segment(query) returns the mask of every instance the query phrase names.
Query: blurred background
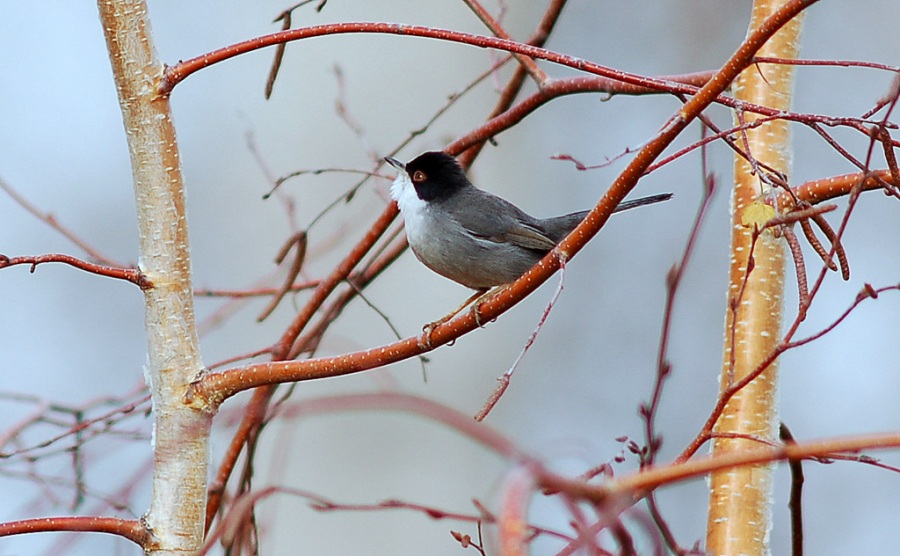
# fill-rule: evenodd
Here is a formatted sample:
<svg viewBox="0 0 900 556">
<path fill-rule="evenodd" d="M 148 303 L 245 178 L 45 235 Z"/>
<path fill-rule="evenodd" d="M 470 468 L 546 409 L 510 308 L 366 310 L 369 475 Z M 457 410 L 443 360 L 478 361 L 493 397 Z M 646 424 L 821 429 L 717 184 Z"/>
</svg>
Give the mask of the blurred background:
<svg viewBox="0 0 900 556">
<path fill-rule="evenodd" d="M 426 39 L 344 34 L 290 44 L 270 101 L 262 97 L 274 50 L 259 51 L 203 70 L 175 88 L 173 106 L 187 186 L 195 287 L 246 290 L 267 276 L 279 283 L 274 257 L 291 232 L 302 229 L 360 178 L 339 172 L 291 179 L 268 201 L 271 178 L 306 169 L 337 168 L 369 170 L 469 83 L 497 58 L 488 51 Z M 622 436 L 643 442 L 638 407 L 650 397 L 660 337 L 666 272 L 679 260 L 702 193 L 700 158 L 694 153 L 642 179 L 634 195 L 674 191 L 672 202 L 616 216 L 566 270 L 563 295 L 487 423 L 560 472 L 574 476 L 623 454 Z M 0 178 L 110 258 L 134 265 L 137 242 L 128 152 L 96 8 L 91 2 L 0 3 L 0 25 L 7 47 L 0 50 Z M 76 407 L 103 397 L 135 399 L 145 360 L 142 295 L 136 288 L 58 265 L 44 265 L 30 275 L 24 266 L 0 271 L 1 432 L 48 402 Z M 367 412 L 288 419 L 266 429 L 255 485 L 287 484 L 345 503 L 372 503 L 392 498 L 473 514 L 473 497 L 493 508 L 509 464 L 445 427 L 408 414 Z M 593 165 L 642 146 L 680 106 L 672 97 L 616 98 L 581 95 L 553 101 L 486 148 L 470 172 L 474 183 L 542 217 L 591 207 L 628 159 L 586 173 L 550 157 L 561 152 Z M 900 370 L 895 345 L 900 299 L 896 292 L 865 303 L 832 334 L 781 358 L 781 416 L 799 440 L 898 429 Z M 656 76 L 716 68 L 732 53 L 746 33 L 750 2 L 571 0 L 547 47 L 630 72 Z M 694 436 L 710 412 L 718 389 L 728 259 L 731 152 L 715 143 L 707 155 L 720 184 L 677 301 L 669 354 L 673 367 L 657 423 L 664 440 L 660 461 L 672 459 Z M 427 382 L 415 359 L 356 376 L 298 384 L 290 400 L 389 389 L 418 394 L 474 415 L 522 348 L 558 283 L 552 280 L 498 321 L 428 355 Z M 317 513 L 303 500 L 284 495 L 267 499 L 259 509 L 264 554 L 454 554 L 463 552 L 447 531 L 477 535 L 471 524 L 434 520 L 409 510 Z M 840 462 L 830 465 L 806 463 L 805 518 L 809 554 L 888 553 L 900 550 L 895 524 L 900 482 L 895 473 L 860 464 Z M 896 237 L 900 216 L 898 203 L 877 192 L 862 196 L 844 239 L 853 274 L 847 284 L 830 274 L 798 336 L 814 333 L 838 317 L 866 282 L 877 287 L 897 283 L 900 269 Z M 150 13 L 160 58 L 169 64 L 280 28 L 272 22 L 286 3 L 234 2 L 150 3 Z M 806 15 L 802 57 L 898 63 L 900 14 L 892 0 L 818 3 Z M 89 495 L 75 513 L 113 514 L 102 498 L 122 501 L 118 515 L 133 517 L 147 508 L 150 417 L 140 414 L 125 422 L 121 441 L 85 445 L 83 481 Z M 458 305 L 470 291 L 429 271 L 407 252 L 365 294 L 405 338 Z M 207 331 L 201 340 L 206 365 L 272 344 L 307 296 L 298 293 L 261 324 L 255 322 L 264 300 L 239 305 L 216 325 L 224 300 L 197 298 L 196 315 Z M 38 461 L 41 476 L 62 478 L 35 483 L 36 470 L 11 459 L 0 463 L 1 521 L 67 513 L 73 507 L 73 461 L 63 455 Z M 851 68 L 799 68 L 795 111 L 841 116 L 860 116 L 887 93 L 892 74 Z M 294 27 L 339 21 L 389 21 L 488 33 L 462 2 L 329 2 L 320 14 L 310 4 L 294 13 Z M 310 255 L 303 277 L 321 277 L 355 244 L 386 203 L 389 180 L 376 178 L 351 202 L 331 211 L 310 230 Z M 511 65 L 459 101 L 397 157 L 407 161 L 423 150 L 438 149 L 480 124 L 492 108 Z M 9 256 L 83 252 L 0 193 L 0 252 Z M 356 299 L 329 332 L 318 354 L 335 354 L 389 343 L 395 336 L 376 310 Z M 0 554 L 139 554 L 135 546 L 108 536 L 45 534 L 0 540 Z M 704 540 L 706 482 L 696 481 L 659 491 L 661 509 L 683 546 Z M 855 170 L 813 133 L 795 127 L 794 184 Z M 789 551 L 788 470 L 777 469 L 771 551 Z M 528 39 L 541 15 L 544 3 L 508 2 L 504 23 L 514 38 Z M 568 512 L 554 500 L 536 496 L 530 518 L 543 526 L 567 530 Z M 218 419 L 212 459 L 214 470 L 239 414 L 240 398 L 226 402 Z M 861 160 L 868 143 L 858 134 L 835 128 L 834 136 Z M 796 294 L 790 270 L 786 316 L 796 314 Z M 560 545 L 539 539 L 532 553 L 553 554 Z M 730 124 L 730 113 L 715 107 L 709 113 L 722 127 Z M 694 125 L 669 152 L 701 137 Z M 541 64 L 554 77 L 574 75 L 569 69 Z M 360 134 L 334 108 L 339 98 Z M 632 471 L 637 463 L 629 454 L 616 473 Z M 871 453 L 897 465 L 897 454 Z M 818 270 L 813 253 L 806 254 L 812 274 Z M 40 398 L 13 401 L 14 392 Z M 840 211 L 827 217 L 837 227 Z"/>
</svg>

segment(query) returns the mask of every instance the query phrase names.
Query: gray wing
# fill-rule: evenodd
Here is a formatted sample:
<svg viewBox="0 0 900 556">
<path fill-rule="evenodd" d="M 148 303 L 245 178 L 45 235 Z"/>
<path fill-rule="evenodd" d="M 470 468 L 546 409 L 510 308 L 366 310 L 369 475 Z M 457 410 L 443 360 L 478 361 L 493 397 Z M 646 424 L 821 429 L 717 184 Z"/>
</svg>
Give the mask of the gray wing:
<svg viewBox="0 0 900 556">
<path fill-rule="evenodd" d="M 507 201 L 491 194 L 481 191 L 478 200 L 480 207 L 470 207 L 460 206 L 467 200 L 456 198 L 449 199 L 445 208 L 452 213 L 459 224 L 473 237 L 497 243 L 509 243 L 523 248 L 546 252 L 555 247 L 556 243 L 548 234 L 539 221 Z"/>
<path fill-rule="evenodd" d="M 447 210 L 454 215 L 459 225 L 463 228 L 475 239 L 497 243 L 503 242 L 544 253 L 550 251 L 584 219 L 589 211 L 581 211 L 545 219 L 535 219 L 508 201 L 479 189 L 478 201 L 481 207 L 465 207 L 466 196 L 455 196 L 445 201 Z M 622 202 L 613 212 L 617 212 L 669 199 L 673 194 L 660 194 Z"/>
</svg>

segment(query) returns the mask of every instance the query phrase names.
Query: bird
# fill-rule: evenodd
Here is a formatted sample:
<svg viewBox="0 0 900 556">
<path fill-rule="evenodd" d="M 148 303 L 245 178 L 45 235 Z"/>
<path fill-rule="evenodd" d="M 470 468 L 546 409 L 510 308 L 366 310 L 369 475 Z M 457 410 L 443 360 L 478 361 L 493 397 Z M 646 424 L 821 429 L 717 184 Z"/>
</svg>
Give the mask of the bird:
<svg viewBox="0 0 900 556">
<path fill-rule="evenodd" d="M 388 156 L 384 159 L 398 171 L 390 189 L 391 196 L 397 203 L 404 221 L 408 242 L 416 258 L 434 272 L 480 293 L 514 281 L 536 264 L 577 226 L 590 211 L 582 211 L 544 219 L 532 217 L 510 202 L 472 185 L 456 158 L 442 151 L 427 151 L 405 164 Z M 616 207 L 615 212 L 668 200 L 673 194 L 665 193 L 623 202 Z"/>
</svg>

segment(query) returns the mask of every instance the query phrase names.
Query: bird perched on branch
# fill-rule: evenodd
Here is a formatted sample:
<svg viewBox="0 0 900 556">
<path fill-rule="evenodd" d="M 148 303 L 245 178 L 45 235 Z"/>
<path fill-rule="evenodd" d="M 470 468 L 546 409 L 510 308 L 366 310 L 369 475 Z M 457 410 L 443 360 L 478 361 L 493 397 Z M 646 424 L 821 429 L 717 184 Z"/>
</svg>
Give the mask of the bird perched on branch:
<svg viewBox="0 0 900 556">
<path fill-rule="evenodd" d="M 424 265 L 441 275 L 470 288 L 483 292 L 495 286 L 512 282 L 537 263 L 580 223 L 589 211 L 584 211 L 543 219 L 532 217 L 508 201 L 477 188 L 470 182 L 461 166 L 455 158 L 439 150 L 421 154 L 406 165 L 391 157 L 384 159 L 399 171 L 391 187 L 391 196 L 397 202 L 404 220 L 407 237 L 413 253 Z M 623 202 L 616 207 L 615 212 L 668 200 L 672 194 L 660 194 Z"/>
</svg>

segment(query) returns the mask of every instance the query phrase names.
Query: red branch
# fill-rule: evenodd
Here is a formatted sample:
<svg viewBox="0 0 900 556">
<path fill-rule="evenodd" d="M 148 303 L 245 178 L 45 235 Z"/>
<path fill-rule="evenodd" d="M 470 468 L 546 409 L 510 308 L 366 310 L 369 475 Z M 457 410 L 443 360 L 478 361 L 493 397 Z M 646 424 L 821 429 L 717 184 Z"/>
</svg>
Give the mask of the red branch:
<svg viewBox="0 0 900 556">
<path fill-rule="evenodd" d="M 361 261 L 397 215 L 397 207 L 390 205 L 366 235 L 328 278 L 319 282 L 310 300 L 280 342 L 282 353 L 277 350 L 273 351 L 273 359 L 295 359 L 301 352 L 313 350 L 330 322 L 346 303 L 356 295 L 357 289 L 362 287 L 401 254 L 406 248 L 406 241 L 397 242 L 394 246 L 368 264 L 353 277 L 349 274 Z M 207 531 L 218 511 L 226 483 L 246 442 L 250 451 L 258 436 L 253 433 L 264 421 L 267 407 L 274 390 L 273 386 L 256 389 L 239 429 L 235 434 L 214 481 L 211 485 L 207 508 Z M 552 0 L 548 6 L 530 42 L 536 46 L 542 46 L 557 21 L 565 0 Z M 519 66 L 505 89 L 492 113 L 492 117 L 508 109 L 524 83 L 524 70 Z M 353 287 L 348 289 L 324 311 L 320 321 L 298 339 L 298 333 L 306 328 L 311 318 L 341 281 L 348 278 L 352 281 Z M 477 149 L 472 148 L 466 153 L 472 157 L 463 163 L 468 165 L 477 153 Z M 432 121 L 452 104 L 453 99 L 433 117 Z M 474 81 L 464 91 L 481 81 L 481 77 Z M 290 345 L 291 349 L 286 354 L 282 351 Z M 412 133 L 406 142 L 416 135 Z"/>
<path fill-rule="evenodd" d="M 122 537 L 135 543 L 144 549 L 148 549 L 153 536 L 140 521 L 108 517 L 64 516 L 39 518 L 0 523 L 0 537 L 40 532 L 58 532 L 63 531 L 107 533 Z"/>
<path fill-rule="evenodd" d="M 149 278 L 137 269 L 119 268 L 87 262 L 65 254 L 49 254 L 38 256 L 8 257 L 0 254 L 0 269 L 13 266 L 26 264 L 31 266 L 31 272 L 34 273 L 36 265 L 55 262 L 66 264 L 94 274 L 131 282 L 137 285 L 143 290 L 149 289 L 153 285 Z"/>
<path fill-rule="evenodd" d="M 578 58 L 512 40 L 471 34 L 450 30 L 427 27 L 377 22 L 346 22 L 300 28 L 277 32 L 234 44 L 226 47 L 168 67 L 158 86 L 160 95 L 169 94 L 176 85 L 193 73 L 211 65 L 252 51 L 293 41 L 329 35 L 360 33 L 373 34 L 388 34 L 431 38 L 485 48 L 492 48 L 552 62 L 628 84 L 653 90 L 686 93 L 694 93 L 696 88 L 680 88 L 675 84 L 613 69 Z"/>
<path fill-rule="evenodd" d="M 609 92 L 615 94 L 644 94 L 649 91 L 665 92 L 680 95 L 694 95 L 700 92 L 696 86 L 670 81 L 663 78 L 652 78 L 618 70 L 535 46 L 506 39 L 476 35 L 445 29 L 377 22 L 346 22 L 286 30 L 244 41 L 168 67 L 158 85 L 160 95 L 169 95 L 176 85 L 195 72 L 214 64 L 252 51 L 293 41 L 321 36 L 358 33 L 371 34 L 388 34 L 429 38 L 487 48 L 491 48 L 547 61 L 609 79 Z M 748 59 L 746 50 L 751 41 L 747 40 L 716 75 L 731 76 L 726 83 L 716 85 L 717 94 L 703 105 L 715 102 L 746 112 L 750 112 L 808 124 L 847 125 L 867 134 L 863 119 L 856 118 L 834 118 L 811 114 L 795 114 L 737 100 L 722 94 L 733 78 L 734 63 L 739 61 L 742 69 L 755 62 L 752 56 L 762 43 L 753 46 Z M 790 5 L 782 12 L 795 15 L 818 0 L 798 0 L 798 6 Z M 762 29 L 758 35 L 764 42 L 769 38 L 771 29 Z M 553 81 L 549 80 L 541 84 L 542 88 Z M 776 29 L 783 25 L 782 21 L 776 24 Z"/>
<path fill-rule="evenodd" d="M 817 204 L 824 201 L 848 195 L 854 187 L 859 187 L 863 191 L 875 190 L 884 188 L 886 183 L 900 188 L 900 183 L 895 183 L 889 170 L 876 170 L 865 173 L 853 173 L 807 182 L 792 189 L 793 193 L 802 200 L 812 204 Z M 779 208 L 783 210 L 788 209 L 793 202 L 788 195 L 780 195 L 779 200 Z"/>
<path fill-rule="evenodd" d="M 710 104 L 716 100 L 738 74 L 752 62 L 755 52 L 784 24 L 817 0 L 793 0 L 785 5 L 751 34 L 717 74 L 698 91 L 651 141 L 641 149 L 582 223 L 553 251 L 528 272 L 480 307 L 481 318 L 489 320 L 497 317 L 533 291 L 558 270 L 560 254 L 568 260 L 584 247 L 607 221 L 613 210 L 635 186 L 648 167 L 677 136 Z M 382 366 L 409 358 L 427 351 L 422 342 L 415 338 L 408 338 L 395 343 L 363 351 L 330 357 L 298 361 L 281 361 L 256 364 L 208 375 L 193 384 L 187 395 L 187 400 L 200 406 L 215 405 L 240 391 L 268 384 L 337 376 Z M 228 48 L 234 56 L 251 45 L 266 46 L 291 37 L 315 36 L 327 32 L 373 32 L 372 28 L 358 24 L 344 24 L 335 26 L 324 26 L 275 34 Z M 470 312 L 435 328 L 431 333 L 429 344 L 434 347 L 446 344 L 477 327 L 476 316 Z M 656 82 L 581 61 L 578 69 L 594 68 L 613 77 L 651 86 Z M 510 43 L 522 49 L 522 53 L 553 60 L 567 57 L 518 43 Z M 434 34 L 433 30 L 392 25 L 377 28 L 397 34 Z M 196 59 L 171 70 L 176 78 L 201 62 Z M 393 202 L 380 218 L 396 213 L 396 206 Z M 480 37 L 491 45 L 498 40 Z M 496 44 L 510 45 L 508 40 Z"/>
<path fill-rule="evenodd" d="M 406 394 L 378 393 L 374 394 L 343 395 L 305 400 L 284 409 L 284 416 L 290 418 L 336 412 L 386 410 L 407 412 L 431 419 L 460 433 L 502 457 L 525 466 L 534 477 L 539 488 L 556 493 L 565 493 L 575 498 L 603 505 L 621 496 L 631 500 L 634 494 L 666 484 L 702 477 L 712 471 L 747 465 L 800 459 L 840 457 L 844 454 L 856 454 L 863 450 L 895 448 L 900 446 L 900 433 L 894 432 L 831 438 L 787 444 L 774 444 L 723 455 L 699 457 L 689 461 L 676 461 L 670 464 L 653 466 L 597 484 L 588 483 L 581 478 L 567 478 L 547 470 L 540 461 L 523 452 L 512 441 L 483 423 L 478 423 L 463 413 L 428 399 Z"/>
</svg>

